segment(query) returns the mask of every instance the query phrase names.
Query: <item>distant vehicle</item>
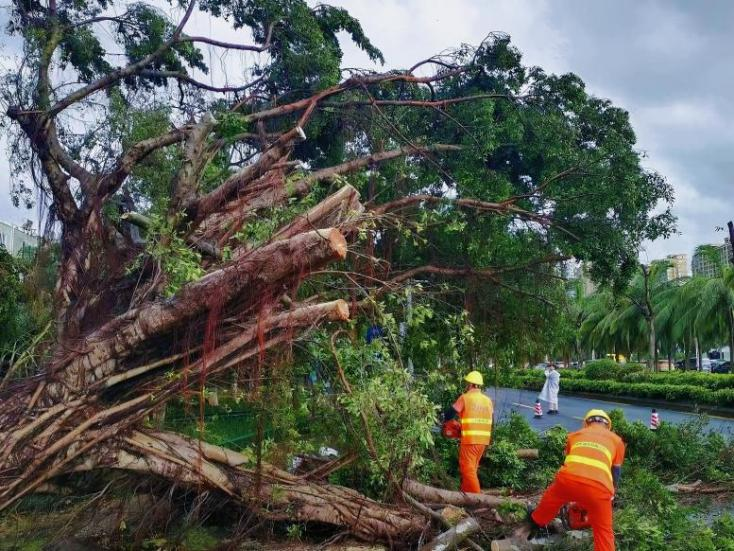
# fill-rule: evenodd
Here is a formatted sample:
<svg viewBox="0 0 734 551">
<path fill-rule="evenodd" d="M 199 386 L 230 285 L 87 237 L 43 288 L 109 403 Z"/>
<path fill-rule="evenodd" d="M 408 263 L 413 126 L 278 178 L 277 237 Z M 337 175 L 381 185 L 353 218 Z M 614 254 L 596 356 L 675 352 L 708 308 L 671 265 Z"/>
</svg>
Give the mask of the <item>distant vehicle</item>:
<svg viewBox="0 0 734 551">
<path fill-rule="evenodd" d="M 731 372 L 731 361 L 721 361 L 714 364 L 711 369 L 711 372 L 717 374 L 726 374 Z"/>
<path fill-rule="evenodd" d="M 548 364 L 543 362 L 543 363 L 536 364 L 532 369 L 543 370 L 547 369 L 548 365 Z"/>
<path fill-rule="evenodd" d="M 675 363 L 677 369 L 686 371 L 687 370 L 697 371 L 697 357 L 692 357 L 687 360 L 680 360 Z M 706 372 L 710 372 L 714 363 L 708 358 L 705 357 L 701 359 L 701 371 Z"/>
</svg>

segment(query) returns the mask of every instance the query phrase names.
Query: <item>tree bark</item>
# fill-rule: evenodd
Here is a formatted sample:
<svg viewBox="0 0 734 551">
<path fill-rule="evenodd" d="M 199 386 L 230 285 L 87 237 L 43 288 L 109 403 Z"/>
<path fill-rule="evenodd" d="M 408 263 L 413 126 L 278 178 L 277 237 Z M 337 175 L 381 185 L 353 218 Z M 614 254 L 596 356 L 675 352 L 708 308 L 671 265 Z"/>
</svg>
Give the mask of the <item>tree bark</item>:
<svg viewBox="0 0 734 551">
<path fill-rule="evenodd" d="M 497 507 L 503 504 L 510 503 L 520 505 L 526 505 L 525 501 L 515 498 L 481 494 L 472 494 L 456 491 L 446 490 L 440 489 L 425 485 L 410 479 L 406 479 L 403 483 L 403 490 L 414 497 L 428 503 L 440 503 L 463 507 Z"/>
<path fill-rule="evenodd" d="M 452 549 L 457 549 L 459 545 L 467 538 L 481 529 L 479 524 L 473 517 L 469 517 L 462 520 L 454 527 L 442 533 L 432 541 L 420 548 L 420 551 L 446 551 Z"/>
</svg>

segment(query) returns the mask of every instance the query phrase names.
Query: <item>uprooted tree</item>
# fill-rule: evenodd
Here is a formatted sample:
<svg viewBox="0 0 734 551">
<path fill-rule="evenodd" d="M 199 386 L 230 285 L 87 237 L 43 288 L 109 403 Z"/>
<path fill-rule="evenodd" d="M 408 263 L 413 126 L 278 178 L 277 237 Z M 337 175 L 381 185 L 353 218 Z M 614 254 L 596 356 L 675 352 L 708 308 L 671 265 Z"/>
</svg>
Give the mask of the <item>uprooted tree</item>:
<svg viewBox="0 0 734 551">
<path fill-rule="evenodd" d="M 670 213 L 649 216 L 656 203 L 670 199 L 670 189 L 659 176 L 641 170 L 626 112 L 587 95 L 581 81 L 573 75 L 557 77 L 524 67 L 505 35 L 492 36 L 480 46 L 425 60 L 407 71 L 342 73 L 338 33 L 344 30 L 373 61 L 383 58 L 346 11 L 323 5 L 311 9 L 304 1 L 191 1 L 173 23 L 160 9 L 141 3 L 15 1 L 7 31 L 23 40 L 23 55 L 2 81 L 18 200 L 33 187 L 49 205 L 48 230 L 60 229 L 61 255 L 54 301 L 54 330 L 40 371 L 7 385 L 0 400 L 0 511 L 56 476 L 98 469 L 123 469 L 217 490 L 270 518 L 309 520 L 339 525 L 364 538 L 389 538 L 422 531 L 424 519 L 414 510 L 385 506 L 346 488 L 314 483 L 265 465 L 252 470 L 236 452 L 144 426 L 143 420 L 175 396 L 234 369 L 256 376 L 272 351 L 287 346 L 312 328 L 350 319 L 401 284 L 414 279 L 468 281 L 478 322 L 501 301 L 501 293 L 530 295 L 540 308 L 553 308 L 546 296 L 527 289 L 556 277 L 554 266 L 568 256 L 591 261 L 596 275 L 612 279 L 630 273 L 640 241 L 669 231 Z M 209 17 L 251 40 L 230 42 L 186 32 L 196 17 Z M 225 71 L 207 64 L 202 47 L 221 56 Z M 250 63 L 228 61 L 227 53 L 247 55 Z"/>
</svg>

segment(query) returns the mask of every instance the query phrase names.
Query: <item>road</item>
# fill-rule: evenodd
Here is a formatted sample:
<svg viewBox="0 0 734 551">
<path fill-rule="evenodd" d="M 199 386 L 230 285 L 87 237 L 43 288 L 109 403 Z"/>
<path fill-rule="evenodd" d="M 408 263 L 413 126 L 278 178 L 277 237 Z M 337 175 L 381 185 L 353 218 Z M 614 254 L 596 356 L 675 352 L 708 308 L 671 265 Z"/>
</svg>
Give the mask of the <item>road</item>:
<svg viewBox="0 0 734 551">
<path fill-rule="evenodd" d="M 533 409 L 538 393 L 533 391 L 501 388 L 490 388 L 486 391 L 495 404 L 495 416 L 496 422 L 505 418 L 513 411 L 524 415 L 531 425 L 539 431 L 544 431 L 553 426 L 560 425 L 571 431 L 580 428 L 584 414 L 591 408 L 601 408 L 606 410 L 621 409 L 628 420 L 635 421 L 639 420 L 649 425 L 651 408 L 610 401 L 589 399 L 563 395 L 559 395 L 559 415 L 546 415 L 547 403 L 540 402 L 543 406 L 543 418 L 538 420 L 534 419 Z M 728 436 L 734 436 L 734 419 L 709 415 L 710 429 Z M 696 418 L 695 414 L 657 408 L 661 421 L 679 423 Z"/>
</svg>

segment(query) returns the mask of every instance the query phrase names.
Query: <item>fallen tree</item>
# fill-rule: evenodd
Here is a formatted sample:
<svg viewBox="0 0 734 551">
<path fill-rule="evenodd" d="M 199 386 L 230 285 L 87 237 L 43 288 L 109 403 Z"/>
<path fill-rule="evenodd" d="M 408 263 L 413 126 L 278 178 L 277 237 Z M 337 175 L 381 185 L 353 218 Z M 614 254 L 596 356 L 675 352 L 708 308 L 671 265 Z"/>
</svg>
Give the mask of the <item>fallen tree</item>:
<svg viewBox="0 0 734 551">
<path fill-rule="evenodd" d="M 28 56 L 3 87 L 16 166 L 31 178 L 49 206 L 48 230 L 60 229 L 58 276 L 53 305 L 54 329 L 34 375 L 9 382 L 0 396 L 0 512 L 63 475 L 108 468 L 160 477 L 185 486 L 216 491 L 267 519 L 325 522 L 365 539 L 404 540 L 423 531 L 425 511 L 373 501 L 352 490 L 285 473 L 260 461 L 252 469 L 236 452 L 147 427 L 144 422 L 173 398 L 198 393 L 233 371 L 246 374 L 248 398 L 263 402 L 260 388 L 274 354 L 320 326 L 349 320 L 357 307 L 415 277 L 467 278 L 529 295 L 502 280 L 503 274 L 531 269 L 547 270 L 566 256 L 563 247 L 580 256 L 604 247 L 568 245 L 576 235 L 555 218 L 549 204 L 572 204 L 585 215 L 563 211 L 561 217 L 618 224 L 606 214 L 619 197 L 594 198 L 592 208 L 554 187 L 589 170 L 606 170 L 615 151 L 588 152 L 572 137 L 562 163 L 529 167 L 510 185 L 478 194 L 469 188 L 459 197 L 460 182 L 449 173 L 450 157 L 464 154 L 466 126 L 447 111 L 479 102 L 488 113 L 503 102 L 522 103 L 515 80 L 520 59 L 504 37 L 494 37 L 471 55 L 459 52 L 450 62 L 430 60 L 422 64 L 439 69 L 425 77 L 412 70 L 372 74 L 357 72 L 341 80 L 337 33 L 344 31 L 375 60 L 382 58 L 347 12 L 326 5 L 310 9 L 304 2 L 274 3 L 265 8 L 234 2 L 200 4 L 192 0 L 176 23 L 152 7 L 136 3 L 113 15 L 107 2 L 33 4 L 13 2 L 11 31 L 26 40 Z M 430 209 L 438 215 L 498 217 L 507 236 L 522 222 L 537 233 L 537 257 L 524 266 L 441 266 L 421 257 L 399 274 L 390 271 L 401 217 Z M 251 66 L 246 83 L 206 84 L 196 74 L 206 69 L 200 44 L 231 51 L 268 52 L 268 61 Z M 633 229 L 620 218 L 629 247 L 653 232 L 647 213 L 667 191 L 633 164 L 633 178 L 621 178 L 637 195 Z M 252 32 L 253 44 L 228 43 L 185 33 L 195 11 L 231 19 Z M 505 500 L 492 496 L 472 497 L 422 486 L 407 479 L 406 494 L 469 506 L 495 506 Z M 370 180 L 365 199 L 345 178 L 377 180 L 381 167 L 400 161 L 401 175 L 390 175 L 382 201 Z M 463 162 L 481 178 L 498 167 L 482 147 L 463 156 Z M 353 267 L 359 275 L 344 286 L 316 281 L 333 264 Z M 110 26 L 128 64 L 113 68 L 99 36 Z M 553 104 L 565 88 L 535 76 L 540 101 Z M 399 129 L 383 110 L 433 114 Z M 156 91 L 180 91 L 160 106 Z M 499 54 L 508 54 L 514 64 L 506 69 Z M 405 134 L 411 126 L 427 129 L 420 135 Z M 626 137 L 624 154 L 635 141 Z M 456 111 L 470 122 L 474 114 Z M 312 473 L 321 479 L 329 469 Z"/>
<path fill-rule="evenodd" d="M 180 45 L 198 41 L 182 32 L 197 3 L 193 1 L 180 21 L 150 54 L 121 68 L 84 72 L 87 84 L 62 97 L 50 88 L 55 52 L 95 43 L 94 34 L 86 45 L 69 45 L 70 24 L 90 28 L 99 21 L 79 21 L 80 12 L 71 7 L 37 7 L 35 16 L 19 9 L 15 14 L 21 33 L 32 32 L 41 17 L 51 30 L 48 45 L 34 62 L 35 72 L 27 76 L 34 89 L 28 104 L 10 104 L 7 112 L 30 147 L 61 229 L 61 257 L 55 299 L 56 333 L 42 373 L 6 386 L 0 411 L 1 511 L 60 475 L 94 469 L 110 468 L 159 476 L 184 485 L 213 488 L 269 518 L 321 522 L 345 527 L 361 538 L 389 540 L 420 532 L 424 521 L 415 513 L 377 503 L 347 488 L 315 483 L 260 464 L 257 471 L 245 468 L 236 453 L 172 434 L 143 430 L 142 421 L 173 398 L 230 369 L 260 369 L 270 349 L 294 341 L 300 333 L 323 323 L 345 321 L 351 316 L 345 300 L 297 302 L 298 286 L 310 273 L 347 257 L 349 239 L 368 220 L 356 189 L 346 184 L 311 208 L 284 221 L 266 240 L 232 242 L 232 236 L 267 210 L 277 208 L 307 194 L 317 184 L 398 157 L 457 151 L 457 146 L 409 146 L 332 166 L 294 180 L 289 159 L 320 103 L 388 83 L 428 83 L 446 78 L 445 74 L 419 79 L 408 73 L 356 77 L 274 108 L 256 98 L 228 97 L 229 104 L 217 116 L 259 126 L 259 133 L 223 137 L 222 125 L 210 114 L 114 150 L 108 162 L 93 163 L 71 151 L 59 128 L 67 111 L 82 108 L 100 92 L 117 92 L 125 81 L 163 85 L 169 80 L 190 83 L 192 94 L 203 86 L 180 73 L 157 70 L 168 56 L 195 66 L 194 56 Z M 154 220 L 130 210 L 117 220 L 105 213 L 140 166 L 172 146 L 181 158 L 170 180 L 171 193 L 156 233 Z M 213 158 L 255 140 L 254 158 L 244 159 L 213 189 L 202 188 L 203 172 Z M 164 266 L 169 259 L 151 251 L 152 242 L 171 255 L 179 238 L 202 257 L 195 277 L 180 281 Z M 130 238 L 129 223 L 142 228 L 148 244 Z M 176 336 L 183 331 L 190 336 L 183 346 Z M 118 18 L 122 34 L 128 31 L 128 21 Z M 270 48 L 269 33 L 258 48 Z M 274 131 L 262 132 L 267 123 Z"/>
</svg>

